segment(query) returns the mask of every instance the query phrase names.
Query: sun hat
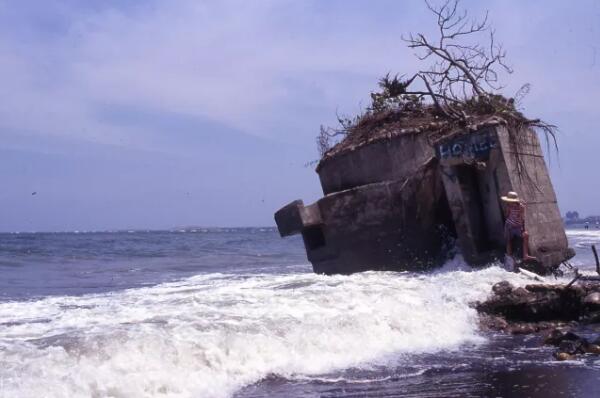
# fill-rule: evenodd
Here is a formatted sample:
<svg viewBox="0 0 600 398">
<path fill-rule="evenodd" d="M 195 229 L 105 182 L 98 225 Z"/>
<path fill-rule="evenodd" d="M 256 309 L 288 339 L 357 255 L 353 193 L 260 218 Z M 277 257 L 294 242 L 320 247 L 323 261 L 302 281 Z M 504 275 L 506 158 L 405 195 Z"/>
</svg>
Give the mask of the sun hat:
<svg viewBox="0 0 600 398">
<path fill-rule="evenodd" d="M 519 203 L 520 201 L 518 194 L 515 192 L 512 191 L 508 192 L 506 196 L 501 196 L 501 200 L 506 202 Z"/>
</svg>

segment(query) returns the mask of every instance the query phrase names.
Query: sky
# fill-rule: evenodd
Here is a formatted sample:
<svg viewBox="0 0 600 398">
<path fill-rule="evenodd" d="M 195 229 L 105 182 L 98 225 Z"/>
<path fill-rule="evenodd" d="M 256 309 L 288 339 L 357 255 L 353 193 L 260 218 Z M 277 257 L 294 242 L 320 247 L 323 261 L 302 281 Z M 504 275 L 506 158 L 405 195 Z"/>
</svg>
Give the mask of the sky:
<svg viewBox="0 0 600 398">
<path fill-rule="evenodd" d="M 322 194 L 314 167 L 307 165 L 318 158 L 315 140 L 320 125 L 335 125 L 336 114 L 353 115 L 366 107 L 378 78 L 389 72 L 410 74 L 420 65 L 400 38 L 411 31 L 435 35 L 435 23 L 422 1 L 285 0 L 265 1 L 0 0 L 0 187 L 0 231 L 52 231 L 172 228 L 178 226 L 274 226 L 273 212 L 294 199 L 312 202 Z M 597 118 L 600 112 L 600 1 L 516 0 L 464 1 L 460 4 L 476 17 L 489 10 L 490 20 L 515 72 L 506 78 L 505 95 L 511 96 L 526 82 L 533 87 L 521 106 L 529 117 L 539 117 L 558 126 L 560 151 L 547 156 L 561 211 L 578 210 L 580 214 L 600 214 L 600 188 L 596 155 L 600 148 Z"/>
</svg>

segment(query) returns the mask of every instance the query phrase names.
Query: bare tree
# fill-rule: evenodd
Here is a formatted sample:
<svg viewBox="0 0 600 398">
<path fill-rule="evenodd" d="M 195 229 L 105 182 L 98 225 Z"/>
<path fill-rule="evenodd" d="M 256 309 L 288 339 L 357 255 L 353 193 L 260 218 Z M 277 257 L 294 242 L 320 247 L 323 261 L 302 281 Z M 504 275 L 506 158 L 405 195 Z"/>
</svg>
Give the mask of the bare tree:
<svg viewBox="0 0 600 398">
<path fill-rule="evenodd" d="M 407 94 L 429 97 L 439 112 L 446 116 L 454 118 L 464 118 L 465 114 L 456 105 L 471 99 L 484 100 L 490 98 L 490 91 L 496 91 L 502 88 L 498 78 L 501 72 L 512 73 L 512 69 L 505 63 L 506 53 L 502 46 L 495 39 L 495 32 L 488 24 L 488 12 L 482 20 L 470 19 L 466 11 L 458 11 L 459 0 L 447 0 L 439 7 L 433 6 L 429 1 L 425 0 L 427 7 L 436 17 L 438 36 L 435 40 L 429 39 L 422 33 L 412 34 L 403 39 L 409 47 L 419 51 L 417 57 L 423 61 L 430 60 L 434 63 L 427 69 L 421 70 L 404 82 Z M 423 83 L 425 90 L 414 90 L 410 88 L 416 80 Z M 479 36 L 487 34 L 488 44 L 482 46 Z"/>
<path fill-rule="evenodd" d="M 541 130 L 546 135 L 548 146 L 552 141 L 556 149 L 556 127 L 540 120 L 527 118 L 515 108 L 530 89 L 530 84 L 523 85 L 513 98 L 506 98 L 499 93 L 502 88 L 501 75 L 514 72 L 506 61 L 506 52 L 501 44 L 497 42 L 494 31 L 489 24 L 487 11 L 483 18 L 471 19 L 466 11 L 459 10 L 459 0 L 446 0 L 439 6 L 432 5 L 428 0 L 424 0 L 427 7 L 434 15 L 437 25 L 435 38 L 431 38 L 422 33 L 412 33 L 402 39 L 414 50 L 419 60 L 423 61 L 425 67 L 408 77 L 388 74 L 379 81 L 380 92 L 371 93 L 372 104 L 365 113 L 351 120 L 338 118 L 341 127 L 337 129 L 322 129 L 318 139 L 321 154 L 325 154 L 337 136 L 346 136 L 371 130 L 372 124 L 380 123 L 383 117 L 394 112 L 410 117 L 417 110 L 430 109 L 447 122 L 468 125 L 474 116 L 500 116 L 513 127 L 512 131 L 520 131 L 523 126 Z M 512 139 L 518 144 L 519 136 Z"/>
</svg>

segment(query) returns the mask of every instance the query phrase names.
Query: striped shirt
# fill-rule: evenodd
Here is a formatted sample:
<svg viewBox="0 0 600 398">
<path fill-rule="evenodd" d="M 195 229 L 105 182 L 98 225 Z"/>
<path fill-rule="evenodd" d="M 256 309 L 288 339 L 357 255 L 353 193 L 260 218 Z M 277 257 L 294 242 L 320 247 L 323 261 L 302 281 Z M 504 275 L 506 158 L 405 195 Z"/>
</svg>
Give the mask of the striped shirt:
<svg viewBox="0 0 600 398">
<path fill-rule="evenodd" d="M 508 212 L 506 222 L 506 224 L 512 227 L 524 227 L 524 206 L 521 204 L 517 205 L 508 207 Z"/>
</svg>

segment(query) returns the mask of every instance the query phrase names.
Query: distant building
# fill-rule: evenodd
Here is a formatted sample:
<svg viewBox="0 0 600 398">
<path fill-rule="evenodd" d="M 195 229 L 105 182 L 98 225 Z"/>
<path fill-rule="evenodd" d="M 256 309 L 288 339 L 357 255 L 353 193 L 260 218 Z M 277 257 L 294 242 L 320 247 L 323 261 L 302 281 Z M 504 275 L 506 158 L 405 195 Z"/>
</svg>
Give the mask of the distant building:
<svg viewBox="0 0 600 398">
<path fill-rule="evenodd" d="M 580 227 L 587 224 L 589 225 L 593 224 L 600 227 L 600 216 L 590 216 L 583 218 L 578 218 L 580 217 L 575 218 L 571 217 L 570 219 L 567 215 L 564 220 L 565 225 L 570 226 Z"/>
</svg>

